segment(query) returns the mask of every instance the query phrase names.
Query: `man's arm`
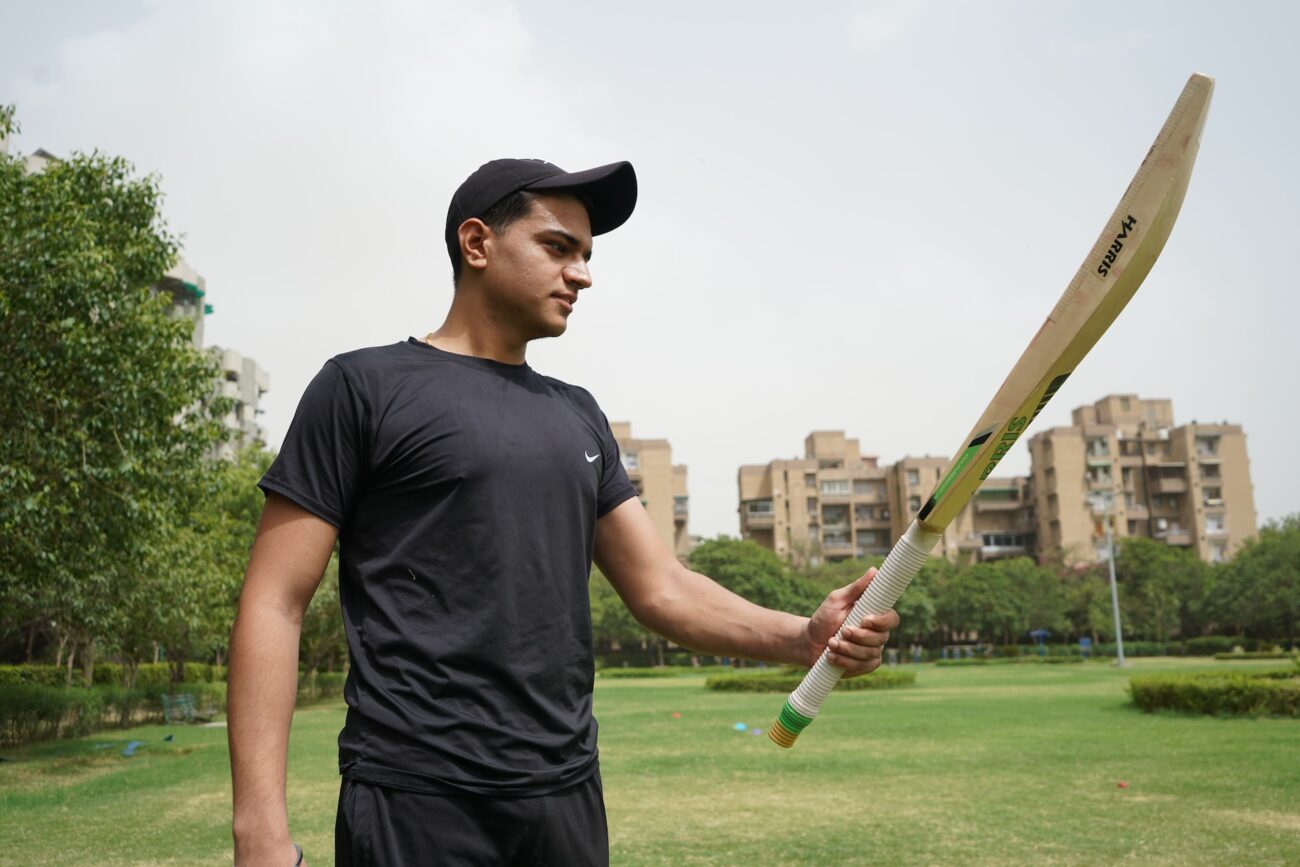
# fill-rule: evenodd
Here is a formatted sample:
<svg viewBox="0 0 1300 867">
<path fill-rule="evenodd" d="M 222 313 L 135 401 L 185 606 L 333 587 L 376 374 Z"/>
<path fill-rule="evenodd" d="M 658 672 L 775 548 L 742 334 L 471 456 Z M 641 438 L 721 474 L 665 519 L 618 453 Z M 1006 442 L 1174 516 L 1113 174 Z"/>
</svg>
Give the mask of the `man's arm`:
<svg viewBox="0 0 1300 867">
<path fill-rule="evenodd" d="M 853 583 L 830 594 L 810 619 L 753 605 L 710 579 L 681 565 L 662 540 L 639 502 L 633 497 L 611 511 L 597 521 L 595 560 L 638 622 L 682 646 L 707 654 L 736 656 L 810 667 L 834 636 L 856 600 L 875 574 L 873 569 Z M 899 619 L 892 611 L 845 629 L 844 640 L 832 642 L 830 662 L 844 669 L 847 677 L 867 673 L 881 665 L 881 650 Z"/>
<path fill-rule="evenodd" d="M 289 867 L 297 856 L 289 834 L 285 790 L 287 744 L 297 690 L 297 673 L 302 619 L 330 557 L 338 533 L 333 526 L 281 496 L 270 493 L 265 504 L 250 557 L 231 638 L 228 685 L 228 732 L 233 784 L 233 828 L 236 866 Z"/>
</svg>

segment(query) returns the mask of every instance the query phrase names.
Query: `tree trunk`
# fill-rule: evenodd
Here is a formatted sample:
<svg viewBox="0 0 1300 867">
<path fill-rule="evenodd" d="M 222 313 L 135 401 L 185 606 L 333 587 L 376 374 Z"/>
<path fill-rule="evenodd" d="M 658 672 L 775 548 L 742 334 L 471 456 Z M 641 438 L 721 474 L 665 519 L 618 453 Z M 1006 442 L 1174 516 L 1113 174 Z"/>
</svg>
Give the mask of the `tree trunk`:
<svg viewBox="0 0 1300 867">
<path fill-rule="evenodd" d="M 76 653 L 76 642 L 72 641 L 68 650 L 68 655 L 66 659 L 66 669 L 65 686 L 72 687 L 72 674 L 74 665 L 74 661 Z"/>
<path fill-rule="evenodd" d="M 68 640 L 68 636 L 66 632 L 60 631 L 59 642 L 57 650 L 55 666 L 60 668 L 64 663 L 63 654 Z"/>
<path fill-rule="evenodd" d="M 84 687 L 90 688 L 93 684 L 94 662 L 94 639 L 87 639 L 84 645 L 82 670 Z"/>
<path fill-rule="evenodd" d="M 38 627 L 38 623 L 34 622 L 29 627 L 27 634 L 27 638 L 25 650 L 25 663 L 30 665 L 33 661 L 33 655 L 34 643 Z"/>
</svg>

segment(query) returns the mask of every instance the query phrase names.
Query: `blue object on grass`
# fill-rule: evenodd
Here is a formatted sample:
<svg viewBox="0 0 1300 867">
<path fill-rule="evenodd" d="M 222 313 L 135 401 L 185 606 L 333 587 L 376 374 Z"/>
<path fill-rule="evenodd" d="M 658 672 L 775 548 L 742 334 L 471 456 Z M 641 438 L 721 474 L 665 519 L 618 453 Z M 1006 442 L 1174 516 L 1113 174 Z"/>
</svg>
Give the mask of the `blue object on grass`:
<svg viewBox="0 0 1300 867">
<path fill-rule="evenodd" d="M 122 756 L 127 757 L 131 757 L 135 755 L 136 751 L 139 747 L 144 745 L 144 742 L 140 741 L 130 741 L 122 753 Z"/>
<path fill-rule="evenodd" d="M 745 731 L 749 728 L 745 723 L 741 722 L 736 722 L 733 727 L 737 731 Z"/>
</svg>

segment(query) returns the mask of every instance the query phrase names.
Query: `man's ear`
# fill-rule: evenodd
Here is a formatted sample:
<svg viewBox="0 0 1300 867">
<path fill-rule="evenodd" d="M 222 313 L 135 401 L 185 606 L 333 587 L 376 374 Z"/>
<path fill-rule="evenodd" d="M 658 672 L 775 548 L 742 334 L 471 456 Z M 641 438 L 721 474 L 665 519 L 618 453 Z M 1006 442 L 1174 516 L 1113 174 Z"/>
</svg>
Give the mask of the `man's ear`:
<svg viewBox="0 0 1300 867">
<path fill-rule="evenodd" d="M 480 270 L 486 269 L 488 254 L 487 249 L 489 240 L 493 235 L 492 230 L 478 218 L 470 218 L 462 223 L 458 230 L 458 236 L 461 252 L 462 266 Z"/>
</svg>

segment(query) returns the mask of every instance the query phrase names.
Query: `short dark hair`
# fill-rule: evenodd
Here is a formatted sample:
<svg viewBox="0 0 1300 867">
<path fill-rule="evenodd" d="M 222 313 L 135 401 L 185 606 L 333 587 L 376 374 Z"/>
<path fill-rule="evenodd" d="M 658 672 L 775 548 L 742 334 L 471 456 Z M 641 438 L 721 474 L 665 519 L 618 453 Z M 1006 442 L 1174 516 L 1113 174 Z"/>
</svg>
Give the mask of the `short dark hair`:
<svg viewBox="0 0 1300 867">
<path fill-rule="evenodd" d="M 495 233 L 501 233 L 516 221 L 525 217 L 530 213 L 537 195 L 526 191 L 520 190 L 508 195 L 488 208 L 479 219 Z M 458 284 L 462 270 L 462 259 L 459 243 L 451 253 L 453 276 L 453 286 Z"/>
</svg>

